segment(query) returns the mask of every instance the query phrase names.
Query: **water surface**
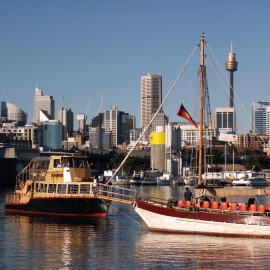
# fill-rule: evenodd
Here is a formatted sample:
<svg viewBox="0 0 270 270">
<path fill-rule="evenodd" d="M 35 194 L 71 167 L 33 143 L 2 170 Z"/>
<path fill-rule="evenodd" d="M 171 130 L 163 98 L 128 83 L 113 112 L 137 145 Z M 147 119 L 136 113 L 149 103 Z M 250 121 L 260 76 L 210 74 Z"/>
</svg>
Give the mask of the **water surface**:
<svg viewBox="0 0 270 270">
<path fill-rule="evenodd" d="M 110 212 L 107 218 L 101 219 L 82 219 L 35 217 L 15 215 L 5 215 L 3 209 L 3 195 L 9 191 L 2 189 L 0 207 L 0 269 L 114 269 L 270 269 L 270 263 L 269 253 L 270 247 L 270 239 L 262 239 L 232 238 L 152 233 L 147 231 L 132 207 L 113 203 L 110 208 Z M 184 187 L 146 187 L 142 190 L 151 196 L 177 199 Z"/>
</svg>

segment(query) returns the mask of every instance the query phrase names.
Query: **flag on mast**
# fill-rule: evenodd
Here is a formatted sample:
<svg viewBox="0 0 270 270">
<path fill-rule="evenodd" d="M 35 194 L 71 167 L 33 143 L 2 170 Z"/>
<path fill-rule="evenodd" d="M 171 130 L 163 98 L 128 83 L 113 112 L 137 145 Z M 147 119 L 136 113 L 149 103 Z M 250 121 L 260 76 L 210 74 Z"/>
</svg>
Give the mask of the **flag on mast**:
<svg viewBox="0 0 270 270">
<path fill-rule="evenodd" d="M 192 124 L 197 128 L 198 128 L 198 125 L 192 118 L 185 108 L 182 102 L 181 105 L 177 113 L 177 115 L 184 118 Z"/>
</svg>

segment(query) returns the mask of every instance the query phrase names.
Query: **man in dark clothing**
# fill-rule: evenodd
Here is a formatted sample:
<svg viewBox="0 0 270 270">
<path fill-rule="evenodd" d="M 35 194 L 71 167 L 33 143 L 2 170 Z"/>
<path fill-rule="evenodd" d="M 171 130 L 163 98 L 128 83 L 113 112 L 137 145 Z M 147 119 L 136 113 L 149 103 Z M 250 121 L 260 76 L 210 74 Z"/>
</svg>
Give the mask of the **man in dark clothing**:
<svg viewBox="0 0 270 270">
<path fill-rule="evenodd" d="M 190 187 L 186 187 L 186 191 L 184 193 L 184 197 L 185 201 L 192 201 L 193 195 L 189 188 Z"/>
</svg>

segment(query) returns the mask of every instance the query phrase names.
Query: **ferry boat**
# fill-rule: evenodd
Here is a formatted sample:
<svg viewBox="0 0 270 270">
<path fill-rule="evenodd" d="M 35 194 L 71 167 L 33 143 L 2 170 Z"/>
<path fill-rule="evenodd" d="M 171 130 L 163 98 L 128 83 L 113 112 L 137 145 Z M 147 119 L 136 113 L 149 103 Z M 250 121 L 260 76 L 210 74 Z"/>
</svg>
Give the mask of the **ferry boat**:
<svg viewBox="0 0 270 270">
<path fill-rule="evenodd" d="M 90 166 L 86 157 L 73 155 L 61 154 L 59 155 L 53 155 L 46 157 L 42 157 L 34 158 L 18 175 L 16 179 L 15 193 L 7 195 L 5 203 L 5 213 L 46 215 L 57 216 L 92 217 L 103 217 L 107 215 L 109 205 L 109 201 L 95 197 L 96 181 L 91 178 Z"/>
</svg>

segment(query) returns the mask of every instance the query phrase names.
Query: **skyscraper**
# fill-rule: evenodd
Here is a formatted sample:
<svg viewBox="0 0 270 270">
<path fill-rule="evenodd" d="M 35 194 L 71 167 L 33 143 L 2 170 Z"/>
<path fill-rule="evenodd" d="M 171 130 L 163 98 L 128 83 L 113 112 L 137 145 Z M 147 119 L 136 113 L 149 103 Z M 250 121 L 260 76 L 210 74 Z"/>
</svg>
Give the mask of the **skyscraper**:
<svg viewBox="0 0 270 270">
<path fill-rule="evenodd" d="M 129 138 L 130 130 L 134 128 L 135 128 L 135 117 L 126 113 L 122 111 L 119 111 L 117 106 L 113 105 L 110 110 L 104 112 L 104 127 L 106 130 L 110 130 L 112 131 L 113 141 L 113 146 L 116 146 L 125 142 L 129 144 L 130 136 Z"/>
<path fill-rule="evenodd" d="M 153 114 L 155 113 L 162 102 L 162 78 L 160 75 L 150 74 L 148 72 L 148 74 L 141 76 L 141 125 L 143 129 L 149 123 L 151 119 Z"/>
<path fill-rule="evenodd" d="M 267 130 L 267 125 L 268 127 L 270 123 L 267 123 L 267 108 L 269 108 L 270 106 L 270 102 L 260 101 L 256 102 L 253 102 L 252 105 L 252 132 L 254 133 L 258 133 L 262 135 L 265 135 Z"/>
<path fill-rule="evenodd" d="M 40 111 L 44 111 L 49 117 L 52 121 L 54 119 L 55 115 L 55 102 L 52 96 L 44 96 L 42 90 L 37 87 L 36 87 L 35 91 L 34 104 L 34 117 L 33 121 L 38 124 L 40 124 Z"/>
<path fill-rule="evenodd" d="M 218 135 L 221 133 L 226 133 L 235 134 L 236 130 L 236 125 L 235 108 L 233 107 L 218 107 L 220 108 L 216 108 L 215 115 L 215 122 L 216 134 Z"/>
<path fill-rule="evenodd" d="M 86 125 L 87 115 L 83 114 L 77 114 L 77 119 L 78 131 L 82 134 L 83 138 L 86 134 Z"/>
<path fill-rule="evenodd" d="M 67 135 L 71 135 L 74 129 L 73 126 L 73 120 L 74 116 L 72 110 L 70 109 L 61 108 L 58 113 L 58 119 L 63 126 L 63 133 L 64 139 Z"/>
</svg>

